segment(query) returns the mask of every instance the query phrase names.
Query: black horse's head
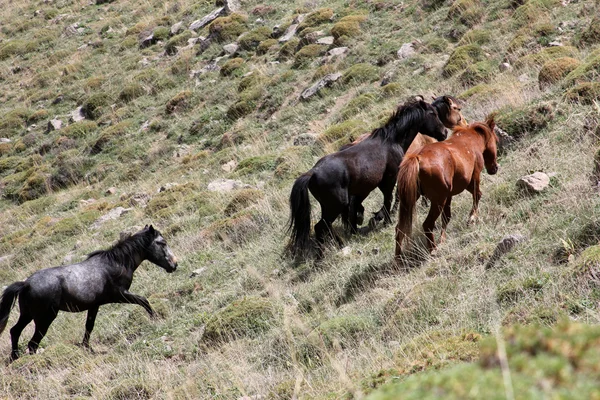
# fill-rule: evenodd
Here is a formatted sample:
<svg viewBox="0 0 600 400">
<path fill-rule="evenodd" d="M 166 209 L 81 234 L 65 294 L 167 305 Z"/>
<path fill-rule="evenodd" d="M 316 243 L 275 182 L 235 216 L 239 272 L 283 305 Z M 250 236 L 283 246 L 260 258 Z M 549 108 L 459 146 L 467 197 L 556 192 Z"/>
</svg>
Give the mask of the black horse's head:
<svg viewBox="0 0 600 400">
<path fill-rule="evenodd" d="M 421 118 L 421 125 L 417 131 L 423 134 L 432 137 L 439 141 L 445 140 L 447 136 L 446 129 L 444 125 L 440 120 L 436 108 L 430 104 L 419 98 L 416 105 L 422 109 L 424 114 L 424 118 Z"/>
<path fill-rule="evenodd" d="M 144 233 L 149 236 L 150 242 L 147 248 L 147 259 L 151 262 L 159 266 L 164 269 L 169 273 L 171 273 L 175 271 L 177 267 L 177 260 L 168 245 L 166 241 L 158 230 L 154 229 L 152 225 L 144 227 Z"/>
</svg>

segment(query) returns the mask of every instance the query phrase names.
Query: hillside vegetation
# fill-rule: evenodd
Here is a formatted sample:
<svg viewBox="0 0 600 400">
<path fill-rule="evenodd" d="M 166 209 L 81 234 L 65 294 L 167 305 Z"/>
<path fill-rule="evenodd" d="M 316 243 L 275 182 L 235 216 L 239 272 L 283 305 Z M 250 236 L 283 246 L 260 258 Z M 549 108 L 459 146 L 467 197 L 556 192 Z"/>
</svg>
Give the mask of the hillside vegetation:
<svg viewBox="0 0 600 400">
<path fill-rule="evenodd" d="M 147 262 L 139 268 L 130 291 L 147 297 L 160 318 L 151 321 L 140 306 L 127 305 L 102 306 L 90 341 L 93 353 L 78 346 L 84 333 L 85 314 L 60 313 L 41 344 L 40 353 L 9 364 L 10 341 L 7 330 L 0 339 L 0 398 L 191 398 L 222 399 L 399 398 L 555 398 L 597 398 L 600 282 L 600 151 L 600 2 L 589 0 L 426 0 L 242 1 L 240 10 L 228 10 L 199 30 L 191 24 L 222 6 L 222 1 L 193 0 L 23 0 L 3 2 L 0 18 L 0 288 L 43 268 L 79 261 L 93 250 L 110 247 L 123 231 L 134 231 L 150 223 L 159 228 L 180 260 L 178 272 L 169 274 Z M 398 105 L 418 94 L 426 96 L 450 94 L 465 100 L 462 112 L 470 122 L 494 113 L 503 132 L 498 175 L 483 174 L 479 221 L 474 227 L 465 225 L 472 200 L 468 193 L 456 197 L 447 240 L 431 258 L 417 245 L 421 261 L 408 270 L 393 266 L 394 226 L 383 227 L 366 236 L 345 236 L 346 248 L 329 247 L 321 261 L 294 262 L 285 256 L 288 198 L 293 181 L 325 154 L 383 124 Z M 515 183 L 520 177 L 538 171 L 548 173 L 551 185 L 536 195 L 519 189 Z M 502 237 L 519 234 L 526 238 L 490 268 L 484 268 Z M 340 72 L 339 79 L 307 100 L 299 100 L 301 92 L 327 75 Z M 365 201 L 366 213 L 380 209 L 382 196 L 376 192 Z M 219 178 L 237 180 L 233 190 L 212 190 Z M 20 337 L 23 349 L 34 331 L 31 324 Z M 297 32 L 285 42 L 281 35 L 296 22 Z M 321 213 L 312 198 L 314 223 Z M 18 309 L 12 310 L 9 328 L 17 320 Z M 428 209 L 419 205 L 418 225 Z M 396 52 L 409 42 L 414 52 Z"/>
</svg>

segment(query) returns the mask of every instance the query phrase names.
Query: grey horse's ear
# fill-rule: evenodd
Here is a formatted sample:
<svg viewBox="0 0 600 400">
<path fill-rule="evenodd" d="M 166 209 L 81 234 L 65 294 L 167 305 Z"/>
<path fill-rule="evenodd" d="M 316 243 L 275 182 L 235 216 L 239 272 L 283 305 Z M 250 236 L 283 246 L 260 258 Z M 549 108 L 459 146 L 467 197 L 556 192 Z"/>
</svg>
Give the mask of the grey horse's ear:
<svg viewBox="0 0 600 400">
<path fill-rule="evenodd" d="M 148 229 L 151 234 L 155 234 L 156 231 L 155 230 L 151 224 L 148 228 Z"/>
<path fill-rule="evenodd" d="M 144 229 L 148 229 L 148 224 L 146 224 L 144 228 Z"/>
</svg>

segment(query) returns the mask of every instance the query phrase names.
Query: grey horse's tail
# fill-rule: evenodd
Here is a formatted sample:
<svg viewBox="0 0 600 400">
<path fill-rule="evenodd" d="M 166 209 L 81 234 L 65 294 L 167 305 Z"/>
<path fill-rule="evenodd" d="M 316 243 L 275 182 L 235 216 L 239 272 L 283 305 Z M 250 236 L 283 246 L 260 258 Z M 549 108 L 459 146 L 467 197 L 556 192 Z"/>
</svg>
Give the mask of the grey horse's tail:
<svg viewBox="0 0 600 400">
<path fill-rule="evenodd" d="M 288 225 L 288 233 L 290 233 L 291 239 L 288 248 L 293 256 L 305 256 L 307 251 L 310 246 L 310 236 L 311 208 L 308 191 L 309 182 L 313 175 L 312 170 L 298 178 L 294 183 L 289 200 L 290 204 L 290 219 Z"/>
<path fill-rule="evenodd" d="M 6 327 L 8 320 L 10 312 L 14 304 L 16 299 L 20 293 L 28 284 L 27 282 L 15 282 L 6 288 L 3 293 L 0 299 L 0 336 Z"/>
</svg>

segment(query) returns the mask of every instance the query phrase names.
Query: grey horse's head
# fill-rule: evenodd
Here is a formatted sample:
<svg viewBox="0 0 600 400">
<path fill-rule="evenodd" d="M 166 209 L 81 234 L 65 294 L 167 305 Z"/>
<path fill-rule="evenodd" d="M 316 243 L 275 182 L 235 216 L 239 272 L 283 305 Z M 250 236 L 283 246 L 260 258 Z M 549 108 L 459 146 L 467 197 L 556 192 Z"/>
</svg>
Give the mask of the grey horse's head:
<svg viewBox="0 0 600 400">
<path fill-rule="evenodd" d="M 158 230 L 157 230 L 151 225 L 144 228 L 145 233 L 150 237 L 151 241 L 147 249 L 147 259 L 151 262 L 159 266 L 164 269 L 169 273 L 174 272 L 177 268 L 177 259 L 169 247 L 166 241 Z"/>
</svg>

